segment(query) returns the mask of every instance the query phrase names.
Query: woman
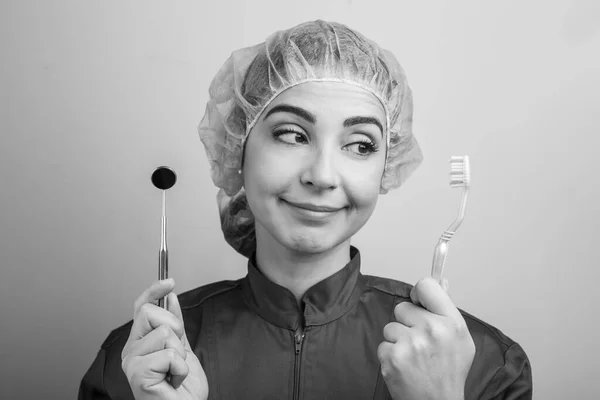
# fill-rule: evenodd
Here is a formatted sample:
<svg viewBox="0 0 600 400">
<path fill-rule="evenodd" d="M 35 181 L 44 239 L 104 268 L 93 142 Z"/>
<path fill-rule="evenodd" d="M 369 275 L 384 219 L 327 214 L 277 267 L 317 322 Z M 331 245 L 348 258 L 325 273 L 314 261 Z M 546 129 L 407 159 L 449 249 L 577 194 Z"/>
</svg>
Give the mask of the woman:
<svg viewBox="0 0 600 400">
<path fill-rule="evenodd" d="M 155 283 L 136 300 L 133 321 L 111 332 L 81 384 L 79 399 L 302 399 L 531 399 L 531 366 L 522 348 L 495 328 L 457 309 L 440 284 L 426 277 L 413 287 L 401 282 L 360 274 L 360 253 L 349 241 L 371 216 L 379 195 L 401 185 L 421 161 L 421 153 L 412 133 L 412 98 L 403 70 L 392 55 L 358 33 L 342 25 L 315 20 L 272 35 L 264 43 L 234 52 L 212 82 L 208 107 L 198 130 L 210 161 L 214 183 L 220 188 L 218 197 L 223 231 L 229 244 L 249 259 L 247 276 L 240 280 L 216 282 L 175 297 L 173 280 Z M 169 311 L 156 307 L 157 299 L 168 294 Z"/>
</svg>

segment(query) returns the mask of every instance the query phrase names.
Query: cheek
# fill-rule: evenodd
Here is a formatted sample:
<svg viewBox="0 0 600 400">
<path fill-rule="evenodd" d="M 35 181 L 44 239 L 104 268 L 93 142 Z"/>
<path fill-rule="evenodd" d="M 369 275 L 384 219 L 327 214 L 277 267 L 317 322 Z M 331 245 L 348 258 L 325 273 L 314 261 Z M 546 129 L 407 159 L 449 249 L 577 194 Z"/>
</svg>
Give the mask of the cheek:
<svg viewBox="0 0 600 400">
<path fill-rule="evenodd" d="M 351 201 L 357 208 L 364 209 L 373 209 L 378 199 L 380 189 L 380 185 L 383 172 L 383 165 L 365 166 L 361 169 L 357 169 L 346 174 L 345 181 L 345 185 L 346 192 Z"/>
<path fill-rule="evenodd" d="M 375 185 L 371 184 L 368 186 L 350 186 L 346 191 L 353 205 L 357 208 L 363 210 L 372 210 L 375 206 L 378 199 L 379 193 L 379 184 Z"/>
<path fill-rule="evenodd" d="M 344 177 L 344 185 L 349 199 L 356 208 L 367 210 L 372 210 L 379 199 L 379 192 L 381 185 L 381 179 L 383 175 L 383 171 L 385 166 L 385 157 L 377 157 L 364 163 L 358 164 L 348 165 Z"/>
<path fill-rule="evenodd" d="M 273 144 L 266 141 L 252 141 L 248 140 L 246 151 L 246 161 L 244 167 L 244 178 L 247 191 L 255 191 L 259 194 L 281 191 L 289 184 L 290 178 L 295 172 L 294 167 L 297 163 L 290 154 L 274 148 Z"/>
</svg>

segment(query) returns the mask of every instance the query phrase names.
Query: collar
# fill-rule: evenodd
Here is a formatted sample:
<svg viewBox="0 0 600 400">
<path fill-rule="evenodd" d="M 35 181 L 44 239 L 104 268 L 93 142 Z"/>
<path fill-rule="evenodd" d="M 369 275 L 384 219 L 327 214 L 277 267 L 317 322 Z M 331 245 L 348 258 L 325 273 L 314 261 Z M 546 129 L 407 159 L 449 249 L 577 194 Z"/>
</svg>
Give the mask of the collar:
<svg viewBox="0 0 600 400">
<path fill-rule="evenodd" d="M 353 307 L 360 298 L 364 284 L 360 270 L 360 252 L 356 248 L 351 246 L 350 251 L 351 260 L 342 269 L 308 289 L 302 299 L 303 312 L 298 306 L 294 296 L 288 289 L 273 282 L 263 275 L 256 265 L 255 256 L 250 257 L 248 263 L 248 274 L 244 280 L 242 288 L 245 300 L 249 307 L 264 319 L 271 323 L 286 329 L 296 330 L 301 326 L 304 319 L 304 326 L 327 324 L 339 318 Z"/>
</svg>

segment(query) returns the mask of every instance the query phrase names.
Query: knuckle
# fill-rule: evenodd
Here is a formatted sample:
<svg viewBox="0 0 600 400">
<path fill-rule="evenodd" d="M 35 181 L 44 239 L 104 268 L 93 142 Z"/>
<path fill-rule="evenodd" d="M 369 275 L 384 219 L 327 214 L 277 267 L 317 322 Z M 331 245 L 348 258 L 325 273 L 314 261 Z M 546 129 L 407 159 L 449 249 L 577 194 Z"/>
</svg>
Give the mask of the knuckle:
<svg viewBox="0 0 600 400">
<path fill-rule="evenodd" d="M 395 306 L 395 307 L 394 311 L 397 313 L 401 312 L 406 309 L 408 302 L 404 301 L 403 301 L 399 303 Z"/>
<path fill-rule="evenodd" d="M 403 315 L 405 315 L 408 310 L 409 304 L 413 304 L 405 301 L 398 304 L 394 307 L 394 316 L 395 316 L 397 320 L 401 319 Z"/>
<path fill-rule="evenodd" d="M 148 296 L 147 294 L 147 290 L 146 290 L 135 300 L 133 304 L 134 310 L 134 314 L 140 311 L 141 307 L 145 304 L 147 303 Z"/>
<path fill-rule="evenodd" d="M 378 347 L 377 350 L 377 355 L 380 362 L 381 363 L 383 363 L 387 357 L 385 350 L 385 346 L 383 341 Z"/>
<path fill-rule="evenodd" d="M 124 360 L 127 356 L 129 351 L 129 342 L 127 342 L 124 347 L 121 353 L 121 360 L 124 361 Z"/>
<path fill-rule="evenodd" d="M 398 345 L 394 345 L 392 348 L 391 356 L 389 360 L 390 365 L 396 370 L 401 370 L 405 357 L 405 352 L 402 346 Z"/>
<path fill-rule="evenodd" d="M 385 325 L 383 331 L 384 338 L 386 338 L 386 339 L 390 337 L 391 330 L 393 329 L 392 323 L 389 323 Z"/>
<path fill-rule="evenodd" d="M 445 328 L 438 323 L 430 321 L 428 321 L 425 325 L 425 327 L 424 327 L 428 337 L 429 337 L 436 341 L 441 341 L 446 335 Z"/>
<path fill-rule="evenodd" d="M 416 282 L 415 286 L 414 284 L 414 289 L 417 291 L 423 290 L 422 289 L 426 278 L 423 278 Z"/>
<path fill-rule="evenodd" d="M 381 364 L 381 373 L 383 378 L 386 379 L 390 378 L 393 374 L 389 364 L 387 363 L 383 363 L 385 364 Z"/>
<path fill-rule="evenodd" d="M 474 357 L 474 356 L 476 353 L 476 347 L 474 342 L 471 338 L 469 341 L 469 354 Z"/>
<path fill-rule="evenodd" d="M 189 367 L 186 363 L 182 363 L 181 365 L 182 369 L 182 375 L 186 378 L 189 373 Z"/>
<path fill-rule="evenodd" d="M 131 372 L 130 374 L 131 367 L 130 369 L 131 363 L 131 357 L 128 355 L 126 355 L 122 360 L 121 364 L 121 368 L 129 380 L 131 377 Z"/>
<path fill-rule="evenodd" d="M 178 354 L 177 351 L 171 348 L 167 348 L 165 351 L 165 354 L 168 359 L 172 362 L 176 360 L 178 358 Z"/>
<path fill-rule="evenodd" d="M 138 387 L 140 383 L 145 381 L 144 376 L 144 372 L 142 369 L 138 368 L 130 368 L 129 375 L 127 376 L 130 383 Z"/>
<path fill-rule="evenodd" d="M 144 315 L 148 315 L 151 312 L 152 306 L 150 303 L 144 303 L 139 307 L 140 313 L 140 314 Z"/>
<path fill-rule="evenodd" d="M 135 300 L 133 304 L 135 310 L 139 309 L 146 301 L 145 300 L 147 297 L 144 292 L 136 299 Z"/>
<path fill-rule="evenodd" d="M 183 323 L 178 319 L 174 322 L 173 327 L 173 331 L 180 339 L 184 332 Z"/>
<path fill-rule="evenodd" d="M 409 341 L 412 352 L 416 354 L 422 354 L 427 352 L 428 347 L 428 343 L 423 337 L 419 336 L 413 336 Z"/>
<path fill-rule="evenodd" d="M 462 337 L 469 334 L 468 328 L 462 324 L 458 322 L 452 322 L 450 325 L 450 329 L 453 334 L 457 336 Z"/>
<path fill-rule="evenodd" d="M 457 337 L 465 337 L 469 336 L 470 338 L 470 333 L 469 329 L 463 319 L 460 320 L 452 319 L 448 325 L 448 329 L 451 333 L 453 335 Z"/>
<path fill-rule="evenodd" d="M 171 329 L 168 325 L 164 324 L 155 329 L 157 330 L 160 337 L 163 341 L 165 341 L 170 337 L 171 333 Z"/>
<path fill-rule="evenodd" d="M 438 284 L 437 283 L 433 278 L 429 277 L 425 277 L 417 282 L 415 285 L 415 289 L 419 292 L 421 292 L 430 288 L 434 285 Z"/>
<path fill-rule="evenodd" d="M 127 357 L 122 357 L 121 368 L 126 375 L 127 373 Z"/>
<path fill-rule="evenodd" d="M 466 342 L 467 353 L 470 355 L 474 355 L 476 351 L 476 347 L 472 339 Z"/>
</svg>

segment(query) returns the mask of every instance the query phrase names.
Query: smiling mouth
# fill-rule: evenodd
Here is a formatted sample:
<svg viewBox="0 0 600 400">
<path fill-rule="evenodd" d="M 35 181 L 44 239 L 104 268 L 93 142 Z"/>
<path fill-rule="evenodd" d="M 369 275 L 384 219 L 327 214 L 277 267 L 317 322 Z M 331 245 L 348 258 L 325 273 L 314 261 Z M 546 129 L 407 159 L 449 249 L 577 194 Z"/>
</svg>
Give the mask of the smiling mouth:
<svg viewBox="0 0 600 400">
<path fill-rule="evenodd" d="M 302 203 L 294 202 L 283 199 L 280 199 L 283 201 L 294 207 L 304 210 L 311 211 L 317 213 L 333 213 L 341 210 L 345 207 L 335 207 L 324 205 L 318 205 L 310 203 Z"/>
</svg>

